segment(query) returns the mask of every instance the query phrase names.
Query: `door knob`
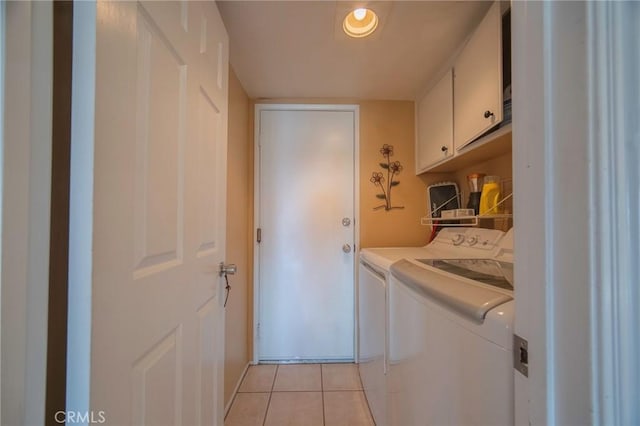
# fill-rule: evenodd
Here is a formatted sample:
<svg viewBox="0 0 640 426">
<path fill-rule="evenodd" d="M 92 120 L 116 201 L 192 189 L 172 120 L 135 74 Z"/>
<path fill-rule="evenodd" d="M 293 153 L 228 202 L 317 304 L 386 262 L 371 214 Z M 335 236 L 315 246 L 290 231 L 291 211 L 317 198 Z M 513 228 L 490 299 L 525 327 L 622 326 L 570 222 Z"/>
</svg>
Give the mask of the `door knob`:
<svg viewBox="0 0 640 426">
<path fill-rule="evenodd" d="M 484 112 L 484 118 L 488 118 L 494 115 L 494 113 L 489 110 L 488 110 Z"/>
<path fill-rule="evenodd" d="M 346 217 L 342 219 L 342 224 L 344 227 L 348 227 L 351 223 L 351 222 L 350 218 Z"/>
<path fill-rule="evenodd" d="M 448 147 L 446 146 L 442 146 L 441 149 L 441 151 L 446 153 L 448 151 Z"/>
<path fill-rule="evenodd" d="M 350 253 L 351 251 L 351 246 L 348 244 L 344 244 L 342 247 L 343 252 L 346 253 Z"/>
<path fill-rule="evenodd" d="M 234 264 L 224 264 L 222 261 L 219 265 L 219 274 L 221 277 L 227 275 L 234 275 L 237 271 L 237 266 Z"/>
</svg>

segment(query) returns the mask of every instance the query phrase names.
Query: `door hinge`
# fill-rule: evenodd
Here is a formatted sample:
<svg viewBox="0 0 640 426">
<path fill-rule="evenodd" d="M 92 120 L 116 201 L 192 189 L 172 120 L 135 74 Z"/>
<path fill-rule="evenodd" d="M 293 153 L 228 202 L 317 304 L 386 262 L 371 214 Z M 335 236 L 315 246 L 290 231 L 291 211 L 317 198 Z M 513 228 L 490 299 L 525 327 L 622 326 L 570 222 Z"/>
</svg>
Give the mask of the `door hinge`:
<svg viewBox="0 0 640 426">
<path fill-rule="evenodd" d="M 257 324 L 256 335 L 257 339 L 261 338 L 260 337 L 260 323 Z"/>
<path fill-rule="evenodd" d="M 514 368 L 521 373 L 526 377 L 528 377 L 528 366 L 529 362 L 528 349 L 528 342 L 523 338 L 515 334 L 513 336 L 513 360 Z"/>
<path fill-rule="evenodd" d="M 257 228 L 257 243 L 261 243 L 262 237 L 262 232 L 261 228 Z"/>
</svg>

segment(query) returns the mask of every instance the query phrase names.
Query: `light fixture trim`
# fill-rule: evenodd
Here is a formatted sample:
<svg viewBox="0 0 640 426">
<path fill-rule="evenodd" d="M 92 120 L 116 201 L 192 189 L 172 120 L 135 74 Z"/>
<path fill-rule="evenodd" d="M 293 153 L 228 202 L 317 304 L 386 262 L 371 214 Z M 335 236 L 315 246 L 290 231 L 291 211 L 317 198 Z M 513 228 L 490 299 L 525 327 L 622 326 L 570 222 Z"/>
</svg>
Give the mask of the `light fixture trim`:
<svg viewBox="0 0 640 426">
<path fill-rule="evenodd" d="M 351 37 L 358 38 L 366 37 L 375 31 L 378 25 L 379 20 L 377 15 L 373 10 L 365 8 L 359 8 L 352 11 L 344 18 L 343 27 L 344 32 Z M 362 11 L 364 11 L 364 16 L 362 16 Z"/>
</svg>

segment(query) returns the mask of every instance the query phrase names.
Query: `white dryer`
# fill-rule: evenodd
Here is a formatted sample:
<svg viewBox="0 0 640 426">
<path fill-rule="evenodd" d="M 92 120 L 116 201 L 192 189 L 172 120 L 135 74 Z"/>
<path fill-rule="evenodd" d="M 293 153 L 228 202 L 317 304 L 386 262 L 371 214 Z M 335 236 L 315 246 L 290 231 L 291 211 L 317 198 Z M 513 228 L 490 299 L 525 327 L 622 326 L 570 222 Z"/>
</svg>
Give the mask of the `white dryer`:
<svg viewBox="0 0 640 426">
<path fill-rule="evenodd" d="M 458 258 L 432 259 L 417 257 L 398 261 L 390 267 L 388 292 L 389 338 L 388 368 L 389 410 L 389 424 L 406 426 L 445 425 L 508 425 L 514 422 L 513 401 L 513 373 L 512 348 L 514 307 L 513 296 L 513 241 L 511 230 L 501 241 L 494 255 L 481 259 Z M 479 241 L 472 240 L 468 251 L 485 242 L 481 237 Z"/>
<path fill-rule="evenodd" d="M 498 242 L 505 235 L 502 231 L 473 228 L 443 228 L 433 242 L 424 247 L 374 248 L 360 250 L 360 256 L 358 297 L 359 337 L 359 368 L 364 390 L 375 421 L 378 426 L 394 423 L 390 417 L 390 383 L 388 383 L 389 325 L 388 283 L 391 265 L 397 261 L 403 259 L 477 258 L 493 256 Z M 474 248 L 470 249 L 469 241 L 475 241 Z"/>
</svg>

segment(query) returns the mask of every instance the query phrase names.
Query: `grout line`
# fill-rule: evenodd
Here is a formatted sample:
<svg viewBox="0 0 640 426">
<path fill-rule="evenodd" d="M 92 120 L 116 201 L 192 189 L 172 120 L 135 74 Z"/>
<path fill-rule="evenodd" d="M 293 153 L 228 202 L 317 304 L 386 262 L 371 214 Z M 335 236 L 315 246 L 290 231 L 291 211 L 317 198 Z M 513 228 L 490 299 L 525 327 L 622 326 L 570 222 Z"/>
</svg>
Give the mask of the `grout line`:
<svg viewBox="0 0 640 426">
<path fill-rule="evenodd" d="M 364 397 L 368 411 L 369 416 L 372 423 L 375 426 L 376 424 L 369 402 L 369 401 L 364 391 L 364 387 L 360 373 L 359 366 L 360 365 L 356 364 L 357 372 L 360 383 L 361 389 L 360 391 Z"/>
<path fill-rule="evenodd" d="M 264 415 L 263 422 L 263 426 L 266 424 L 266 420 L 269 410 L 273 392 L 278 373 L 279 367 L 277 364 L 272 383 L 271 390 L 269 393 L 267 408 Z"/>
<path fill-rule="evenodd" d="M 324 365 L 320 363 L 321 383 L 320 381 L 322 393 L 321 391 L 322 401 L 322 414 L 323 426 L 327 425 L 326 424 L 325 413 L 325 405 L 324 392 L 323 375 L 323 371 Z"/>
<path fill-rule="evenodd" d="M 240 392 L 241 394 L 240 389 L 246 378 L 251 365 L 247 365 L 243 373 L 243 375 L 238 385 L 236 390 L 233 395 L 232 400 L 228 408 L 230 408 L 224 413 L 223 422 L 225 421 L 232 409 L 238 395 Z"/>
</svg>

